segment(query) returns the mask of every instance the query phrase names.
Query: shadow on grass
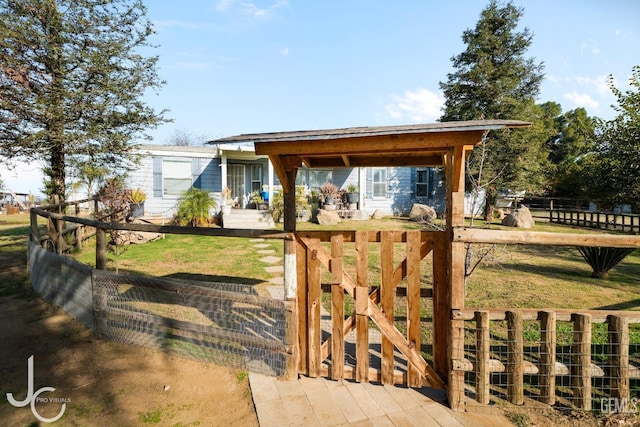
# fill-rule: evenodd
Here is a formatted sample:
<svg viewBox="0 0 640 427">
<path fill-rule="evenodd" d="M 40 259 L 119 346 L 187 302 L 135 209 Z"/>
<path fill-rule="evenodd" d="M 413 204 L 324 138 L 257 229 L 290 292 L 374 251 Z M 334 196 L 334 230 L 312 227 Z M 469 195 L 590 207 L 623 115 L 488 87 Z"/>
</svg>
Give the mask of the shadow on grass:
<svg viewBox="0 0 640 427">
<path fill-rule="evenodd" d="M 184 272 L 170 274 L 162 277 L 173 279 L 194 281 L 203 282 L 223 283 L 240 284 L 254 286 L 265 282 L 262 280 L 254 278 L 220 275 L 197 274 Z"/>
<path fill-rule="evenodd" d="M 640 299 L 632 300 L 603 306 L 592 308 L 598 310 L 640 310 Z"/>
<path fill-rule="evenodd" d="M 561 278 L 565 280 L 571 280 L 581 284 L 587 283 L 608 288 L 620 286 L 632 286 L 640 284 L 638 280 L 639 272 L 638 251 L 632 253 L 613 269 L 608 280 L 591 278 L 592 269 L 582 257 L 575 247 L 557 246 L 520 246 L 513 251 L 522 256 L 527 257 L 499 263 L 499 268 L 509 272 L 518 272 L 536 275 L 551 279 Z M 546 264 L 536 264 L 528 263 L 527 259 L 536 260 L 551 260 Z"/>
</svg>

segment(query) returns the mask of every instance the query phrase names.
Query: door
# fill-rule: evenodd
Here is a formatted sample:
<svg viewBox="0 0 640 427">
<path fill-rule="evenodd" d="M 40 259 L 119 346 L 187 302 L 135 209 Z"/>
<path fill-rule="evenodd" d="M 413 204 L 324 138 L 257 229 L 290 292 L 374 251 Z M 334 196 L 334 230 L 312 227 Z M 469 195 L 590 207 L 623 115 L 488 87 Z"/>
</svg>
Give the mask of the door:
<svg viewBox="0 0 640 427">
<path fill-rule="evenodd" d="M 244 207 L 246 203 L 245 196 L 246 198 L 245 183 L 245 166 L 241 164 L 227 164 L 227 184 L 231 191 L 231 199 L 237 201 L 240 207 Z"/>
</svg>

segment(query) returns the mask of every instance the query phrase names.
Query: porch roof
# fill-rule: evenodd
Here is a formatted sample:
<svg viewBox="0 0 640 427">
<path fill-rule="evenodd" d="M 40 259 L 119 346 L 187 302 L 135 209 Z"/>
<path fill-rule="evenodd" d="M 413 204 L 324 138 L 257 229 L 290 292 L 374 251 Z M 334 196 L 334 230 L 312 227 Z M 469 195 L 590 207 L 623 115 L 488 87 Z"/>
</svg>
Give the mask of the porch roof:
<svg viewBox="0 0 640 427">
<path fill-rule="evenodd" d="M 485 131 L 507 128 L 528 127 L 531 123 L 514 120 L 477 120 L 394 126 L 361 127 L 321 130 L 292 131 L 286 132 L 245 134 L 218 139 L 209 143 L 253 142 L 257 155 L 268 155 L 278 176 L 283 179 L 284 171 L 301 167 L 303 163 L 310 168 L 333 167 L 417 166 L 444 166 L 444 156 L 451 149 L 456 147 L 464 152 L 469 151 L 480 142 Z"/>
</svg>

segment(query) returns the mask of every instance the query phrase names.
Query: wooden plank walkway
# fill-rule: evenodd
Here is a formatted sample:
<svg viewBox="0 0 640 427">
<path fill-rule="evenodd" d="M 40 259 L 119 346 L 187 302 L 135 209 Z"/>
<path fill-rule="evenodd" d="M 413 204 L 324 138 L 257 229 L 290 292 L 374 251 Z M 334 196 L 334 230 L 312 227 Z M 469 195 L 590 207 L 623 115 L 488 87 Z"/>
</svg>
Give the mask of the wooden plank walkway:
<svg viewBox="0 0 640 427">
<path fill-rule="evenodd" d="M 344 381 L 334 381 L 323 378 L 300 377 L 297 381 L 281 381 L 273 377 L 250 373 L 249 378 L 252 395 L 260 427 L 283 426 L 421 426 L 448 427 L 490 427 L 513 426 L 504 416 L 485 414 L 455 413 L 444 405 L 444 392 L 430 388 L 414 389 L 395 386 Z"/>
</svg>

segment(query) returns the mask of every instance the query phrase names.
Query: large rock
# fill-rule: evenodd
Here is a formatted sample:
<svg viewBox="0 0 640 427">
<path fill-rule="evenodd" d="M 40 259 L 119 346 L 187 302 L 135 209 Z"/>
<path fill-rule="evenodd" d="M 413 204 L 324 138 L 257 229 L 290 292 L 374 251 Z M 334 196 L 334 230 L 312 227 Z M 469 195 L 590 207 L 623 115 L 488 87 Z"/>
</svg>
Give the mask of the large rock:
<svg viewBox="0 0 640 427">
<path fill-rule="evenodd" d="M 410 211 L 409 216 L 410 220 L 417 222 L 423 222 L 432 223 L 437 218 L 437 214 L 435 210 L 431 207 L 427 205 L 422 204 L 414 203 Z"/>
<path fill-rule="evenodd" d="M 134 231 L 122 230 L 115 232 L 112 236 L 112 238 L 117 245 L 142 244 L 162 238 L 162 233 Z M 145 224 L 145 222 L 138 219 L 134 219 L 127 222 L 134 224 Z"/>
<path fill-rule="evenodd" d="M 336 211 L 331 210 L 319 209 L 317 216 L 317 220 L 320 225 L 335 225 L 341 222 L 341 219 Z"/>
<path fill-rule="evenodd" d="M 535 222 L 529 210 L 526 206 L 522 206 L 509 214 L 504 217 L 502 221 L 502 225 L 514 227 L 527 229 L 535 227 Z"/>
</svg>

